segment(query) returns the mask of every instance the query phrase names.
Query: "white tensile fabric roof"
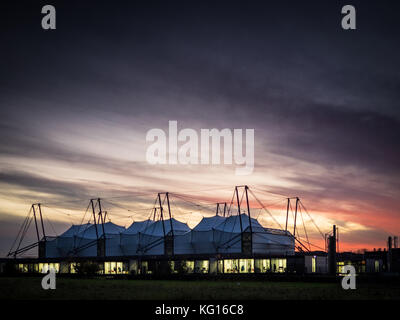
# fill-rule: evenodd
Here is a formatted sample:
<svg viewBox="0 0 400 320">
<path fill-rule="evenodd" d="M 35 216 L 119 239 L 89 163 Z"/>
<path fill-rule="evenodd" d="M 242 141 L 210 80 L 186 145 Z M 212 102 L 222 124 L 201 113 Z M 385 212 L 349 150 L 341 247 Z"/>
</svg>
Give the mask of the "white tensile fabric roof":
<svg viewBox="0 0 400 320">
<path fill-rule="evenodd" d="M 140 221 L 136 221 L 131 224 L 123 233 L 126 234 L 135 234 L 141 232 L 142 232 L 147 228 L 151 226 L 154 222 L 153 220 L 147 219 L 149 220 Z"/>
<path fill-rule="evenodd" d="M 155 222 L 145 229 L 144 229 L 142 233 L 147 235 L 156 236 L 164 236 L 164 228 L 165 230 L 165 234 L 168 234 L 171 230 L 171 221 L 174 234 L 183 234 L 190 231 L 191 230 L 187 224 L 179 221 L 173 218 L 171 219 L 167 219 L 163 221 L 159 220 Z"/>
<path fill-rule="evenodd" d="M 216 215 L 215 216 L 209 217 L 203 217 L 201 221 L 192 229 L 195 231 L 207 231 L 211 230 L 226 220 L 226 218 Z"/>
<path fill-rule="evenodd" d="M 97 239 L 96 230 L 97 227 L 97 233 L 100 238 L 103 234 L 103 228 L 101 224 L 97 224 L 99 225 L 92 225 L 88 228 L 80 232 L 77 236 L 82 238 L 91 239 Z M 119 226 L 111 222 L 106 222 L 108 223 L 104 223 L 104 231 L 106 235 L 117 235 L 122 232 L 125 231 L 125 227 Z"/>
<path fill-rule="evenodd" d="M 246 214 L 241 214 L 240 216 L 238 215 L 228 216 L 230 217 L 225 218 L 225 220 L 216 226 L 215 229 L 220 231 L 236 233 L 240 233 L 243 231 L 249 231 L 246 229 L 250 227 L 249 216 Z M 252 232 L 261 231 L 264 229 L 261 225 L 256 219 L 252 218 L 251 217 L 251 220 Z"/>
<path fill-rule="evenodd" d="M 171 230 L 171 222 L 174 233 L 174 254 L 205 254 L 228 253 L 241 253 L 241 231 L 249 232 L 249 216 L 244 214 L 225 217 L 217 216 L 205 217 L 191 230 L 186 223 L 181 222 L 174 218 L 161 221 L 146 220 L 133 222 L 127 229 L 111 222 L 104 223 L 104 229 L 106 236 L 106 255 L 111 257 L 143 255 L 164 255 L 164 234 L 168 235 Z M 54 241 L 48 243 L 47 257 L 62 257 L 68 255 L 75 249 L 88 244 L 94 244 L 89 247 L 78 251 L 77 256 L 92 257 L 97 255 L 96 232 L 95 225 L 91 224 L 82 225 L 73 225 Z M 290 233 L 280 230 L 264 228 L 256 219 L 251 217 L 253 249 L 253 253 L 276 254 L 294 254 L 294 240 Z M 103 225 L 97 224 L 98 238 L 103 235 Z"/>
<path fill-rule="evenodd" d="M 73 225 L 62 234 L 58 237 L 72 237 L 77 235 L 81 232 L 89 228 L 89 227 L 93 225 L 90 223 L 86 223 L 88 224 L 74 225 Z"/>
</svg>

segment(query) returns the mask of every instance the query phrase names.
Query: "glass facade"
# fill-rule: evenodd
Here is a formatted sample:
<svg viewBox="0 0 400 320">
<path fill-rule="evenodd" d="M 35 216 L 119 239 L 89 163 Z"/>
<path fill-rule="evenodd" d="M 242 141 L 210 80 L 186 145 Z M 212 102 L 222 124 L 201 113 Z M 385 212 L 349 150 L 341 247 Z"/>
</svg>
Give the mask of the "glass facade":
<svg viewBox="0 0 400 320">
<path fill-rule="evenodd" d="M 346 274 L 343 269 L 345 265 L 350 265 L 354 266 L 357 274 L 366 272 L 366 262 L 364 261 L 338 261 L 337 264 L 337 273 L 341 275 L 342 275 Z"/>
<path fill-rule="evenodd" d="M 211 260 L 215 264 L 210 265 L 210 259 L 200 260 L 187 260 L 163 261 L 155 260 L 141 261 L 140 263 L 131 261 L 131 266 L 135 262 L 135 273 L 143 274 L 172 273 L 180 274 L 201 273 L 210 273 L 210 266 L 213 268 L 213 273 L 225 274 L 240 273 L 283 273 L 287 271 L 287 258 L 269 258 L 267 259 L 227 259 Z M 47 272 L 50 268 L 54 268 L 56 272 L 75 274 L 77 271 L 76 267 L 78 263 L 74 262 L 61 263 L 61 272 L 60 269 L 60 263 L 44 263 L 16 264 L 18 271 L 27 273 L 32 272 L 42 273 Z M 119 261 L 106 261 L 100 264 L 100 274 L 110 275 L 125 274 L 129 274 L 130 263 Z M 312 272 L 316 272 L 316 261 L 314 257 L 312 260 Z M 338 262 L 338 269 L 340 270 L 343 263 Z"/>
<path fill-rule="evenodd" d="M 286 272 L 287 263 L 286 259 L 278 258 L 273 259 L 226 259 L 218 261 L 218 272 L 221 273 L 265 273 L 270 272 L 281 273 Z"/>
<path fill-rule="evenodd" d="M 58 263 L 26 263 L 22 264 L 17 264 L 16 267 L 19 272 L 26 273 L 47 273 L 50 268 L 54 268 L 57 273 L 60 271 L 60 264 Z"/>
</svg>

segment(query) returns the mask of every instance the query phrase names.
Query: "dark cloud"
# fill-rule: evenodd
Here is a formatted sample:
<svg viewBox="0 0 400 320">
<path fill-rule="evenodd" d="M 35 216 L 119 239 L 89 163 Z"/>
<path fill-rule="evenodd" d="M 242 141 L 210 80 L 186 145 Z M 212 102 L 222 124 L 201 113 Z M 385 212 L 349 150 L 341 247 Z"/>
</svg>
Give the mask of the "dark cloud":
<svg viewBox="0 0 400 320">
<path fill-rule="evenodd" d="M 266 161 L 270 155 L 284 156 L 294 161 L 303 161 L 339 173 L 316 178 L 309 172 L 299 172 L 297 176 L 284 179 L 304 186 L 304 190 L 275 189 L 285 194 L 302 194 L 316 202 L 321 194 L 346 202 L 368 203 L 369 209 L 385 208 L 387 216 L 395 217 L 388 204 L 399 192 L 400 130 L 398 102 L 400 98 L 399 4 L 388 1 L 352 1 L 357 9 L 358 30 L 344 32 L 340 27 L 342 1 L 329 2 L 313 1 L 301 2 L 195 1 L 97 2 L 57 1 L 53 3 L 57 9 L 57 31 L 44 32 L 40 27 L 40 9 L 44 2 L 17 2 L 4 5 L 0 36 L 6 45 L 0 52 L 3 68 L 0 74 L 0 161 L 0 180 L 5 189 L 9 184 L 23 189 L 25 198 L 35 197 L 37 192 L 49 194 L 49 198 L 68 200 L 114 191 L 125 194 L 127 188 L 110 181 L 93 183 L 87 179 L 71 182 L 51 179 L 15 166 L 14 159 L 28 161 L 53 161 L 66 166 L 111 174 L 154 185 L 156 189 L 181 181 L 188 170 L 181 168 L 162 168 L 156 172 L 153 167 L 136 160 L 129 161 L 87 152 L 53 139 L 56 134 L 62 135 L 64 129 L 87 128 L 92 132 L 104 131 L 111 127 L 124 128 L 127 136 L 142 132 L 143 138 L 148 129 L 167 125 L 167 120 L 177 119 L 181 126 L 197 128 L 256 128 L 256 144 L 262 146 L 256 153 L 256 168 L 272 168 L 276 172 L 285 171 L 284 163 L 271 164 Z M 368 182 L 379 178 L 380 188 L 369 189 Z M 368 181 L 359 189 L 351 184 L 352 180 Z M 110 134 L 110 150 L 116 141 Z M 90 143 L 99 143 L 94 135 Z M 357 169 L 349 174 L 350 167 Z"/>
<path fill-rule="evenodd" d="M 82 183 L 71 183 L 63 181 L 58 181 L 38 176 L 25 172 L 2 172 L 0 175 L 0 180 L 2 184 L 8 184 L 18 186 L 31 191 L 36 192 L 52 195 L 48 197 L 55 196 L 70 200 L 71 198 L 80 199 L 83 197 L 89 198 L 90 196 L 89 188 L 82 186 Z"/>
<path fill-rule="evenodd" d="M 343 109 L 325 105 L 310 105 L 306 108 L 294 109 L 288 117 L 283 114 L 278 118 L 281 124 L 282 133 L 279 133 L 279 144 L 272 146 L 267 146 L 271 151 L 311 162 L 322 164 L 329 167 L 348 166 L 363 168 L 376 173 L 387 174 L 391 177 L 399 175 L 400 151 L 400 122 L 395 118 L 383 115 L 376 112 L 365 112 Z"/>
</svg>

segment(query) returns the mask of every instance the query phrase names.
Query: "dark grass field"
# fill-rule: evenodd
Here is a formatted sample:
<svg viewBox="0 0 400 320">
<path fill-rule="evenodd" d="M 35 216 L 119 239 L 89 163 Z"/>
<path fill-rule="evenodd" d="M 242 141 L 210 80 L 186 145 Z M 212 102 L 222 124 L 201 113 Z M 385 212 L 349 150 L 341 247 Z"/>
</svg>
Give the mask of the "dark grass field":
<svg viewBox="0 0 400 320">
<path fill-rule="evenodd" d="M 359 300 L 370 299 L 400 299 L 400 284 L 365 283 L 358 284 L 356 290 L 342 290 L 340 283 L 287 282 L 249 281 L 221 280 L 217 281 L 203 280 L 192 281 L 168 280 L 144 280 L 110 279 L 103 278 L 97 279 L 81 279 L 57 278 L 56 290 L 42 290 L 40 277 L 9 277 L 0 279 L 0 299 L 5 300 L 9 299 L 13 300 L 17 299 L 28 300 L 34 299 L 77 300 L 99 299 L 110 300 L 228 300 L 251 300 L 256 299 L 291 300 L 296 299 L 307 300 L 350 300 L 355 299 Z"/>
</svg>

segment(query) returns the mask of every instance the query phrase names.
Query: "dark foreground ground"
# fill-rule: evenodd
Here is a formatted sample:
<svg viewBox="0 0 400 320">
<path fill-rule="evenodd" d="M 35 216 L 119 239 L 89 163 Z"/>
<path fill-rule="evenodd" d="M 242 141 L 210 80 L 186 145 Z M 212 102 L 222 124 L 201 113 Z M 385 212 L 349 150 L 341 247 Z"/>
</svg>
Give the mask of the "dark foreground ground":
<svg viewBox="0 0 400 320">
<path fill-rule="evenodd" d="M 228 300 L 269 299 L 322 299 L 326 300 L 379 299 L 400 299 L 400 283 L 357 283 L 357 290 L 343 290 L 339 281 L 335 283 L 301 282 L 285 282 L 225 280 L 214 281 L 206 280 L 187 281 L 171 280 L 143 280 L 109 279 L 104 278 L 96 279 L 82 279 L 56 278 L 56 290 L 42 290 L 40 277 L 8 277 L 0 279 L 0 299 L 74 299 L 105 299 L 166 300 L 170 299 L 191 300 Z"/>
</svg>

